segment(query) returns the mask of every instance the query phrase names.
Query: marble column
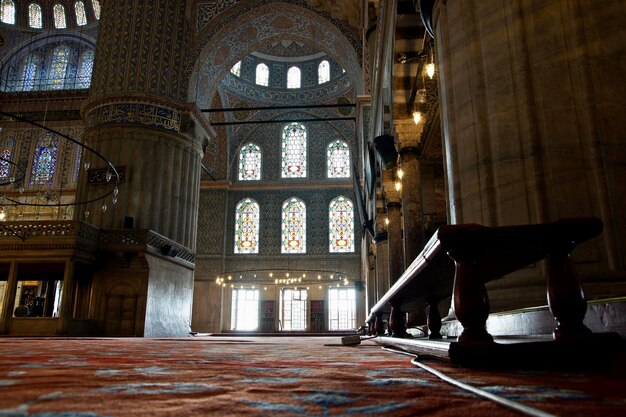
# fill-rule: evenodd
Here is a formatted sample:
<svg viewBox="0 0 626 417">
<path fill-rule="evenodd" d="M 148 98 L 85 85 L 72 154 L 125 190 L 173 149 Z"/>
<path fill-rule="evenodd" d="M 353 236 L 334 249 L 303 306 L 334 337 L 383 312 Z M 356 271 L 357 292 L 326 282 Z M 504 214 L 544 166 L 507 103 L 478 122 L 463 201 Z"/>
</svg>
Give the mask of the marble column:
<svg viewBox="0 0 626 417">
<path fill-rule="evenodd" d="M 478 223 L 491 226 L 550 222 L 559 218 L 591 216 L 599 217 L 605 224 L 603 235 L 576 249 L 572 256 L 589 297 L 625 295 L 626 212 L 626 166 L 623 161 L 626 150 L 626 118 L 622 116 L 626 103 L 626 85 L 622 69 L 626 52 L 626 10 L 621 2 L 610 1 L 552 0 L 540 2 L 487 0 L 478 2 L 436 0 L 432 11 L 438 62 L 444 154 L 451 223 Z M 491 285 L 490 297 L 495 310 L 545 303 L 546 267 L 539 263 Z"/>
<path fill-rule="evenodd" d="M 400 155 L 400 167 L 402 171 L 401 186 L 402 223 L 404 260 L 404 270 L 408 267 L 422 250 L 424 245 L 423 215 L 422 202 L 422 188 L 418 147 L 423 124 L 416 125 L 411 121 L 404 123 L 396 123 L 396 147 Z"/>
</svg>

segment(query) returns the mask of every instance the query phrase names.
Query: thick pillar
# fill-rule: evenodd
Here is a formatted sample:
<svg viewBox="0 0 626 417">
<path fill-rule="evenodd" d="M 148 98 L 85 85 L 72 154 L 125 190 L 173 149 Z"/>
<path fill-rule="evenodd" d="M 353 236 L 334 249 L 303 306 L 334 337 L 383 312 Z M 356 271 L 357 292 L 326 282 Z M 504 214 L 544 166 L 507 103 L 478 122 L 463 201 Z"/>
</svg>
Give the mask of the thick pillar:
<svg viewBox="0 0 626 417">
<path fill-rule="evenodd" d="M 151 229 L 192 249 L 196 239 L 198 182 L 202 152 L 200 140 L 184 130 L 185 121 L 190 117 L 185 102 L 183 52 L 185 48 L 185 3 L 174 0 L 159 0 L 148 2 L 133 2 L 114 0 L 107 3 L 101 19 L 96 60 L 92 79 L 91 94 L 84 107 L 85 125 L 84 141 L 123 171 L 124 180 L 120 184 L 116 205 L 112 196 L 78 209 L 77 218 L 103 228 L 122 228 L 126 217 L 133 218 L 135 228 Z M 82 201 L 89 200 L 101 195 L 109 187 L 89 174 L 80 179 L 77 198 Z M 96 170 L 106 168 L 102 161 L 85 151 L 82 160 L 89 162 L 91 174 Z"/>
<path fill-rule="evenodd" d="M 376 252 L 375 254 L 376 258 L 376 302 L 381 299 L 384 294 L 389 290 L 388 257 L 388 236 L 386 228 L 386 225 L 382 216 L 378 216 L 376 222 L 377 223 L 376 230 L 377 232 L 374 241 Z"/>
<path fill-rule="evenodd" d="M 388 269 L 390 286 L 394 284 L 399 278 L 404 270 L 404 258 L 402 232 L 401 207 L 400 193 L 394 189 L 392 191 L 389 186 L 385 191 L 385 200 L 388 224 L 387 223 L 388 243 Z"/>
<path fill-rule="evenodd" d="M 396 123 L 396 147 L 400 155 L 400 167 L 402 171 L 401 185 L 402 225 L 403 234 L 404 270 L 408 267 L 422 250 L 424 245 L 423 215 L 422 202 L 422 189 L 418 148 L 422 125 L 416 125 L 412 122 L 400 124 Z"/>
<path fill-rule="evenodd" d="M 595 297 L 623 295 L 626 291 L 625 257 L 626 251 L 626 181 L 626 167 L 623 163 L 626 147 L 625 131 L 626 85 L 623 81 L 623 58 L 626 54 L 626 10 L 621 2 L 610 1 L 552 0 L 539 2 L 486 0 L 477 2 L 437 0 L 434 5 L 433 24 L 438 58 L 443 139 L 451 223 L 478 223 L 491 226 L 550 222 L 563 217 L 597 216 L 606 224 L 602 236 L 576 249 L 573 256 L 588 295 Z M 539 264 L 491 285 L 490 297 L 495 310 L 545 303 L 546 266 Z"/>
</svg>

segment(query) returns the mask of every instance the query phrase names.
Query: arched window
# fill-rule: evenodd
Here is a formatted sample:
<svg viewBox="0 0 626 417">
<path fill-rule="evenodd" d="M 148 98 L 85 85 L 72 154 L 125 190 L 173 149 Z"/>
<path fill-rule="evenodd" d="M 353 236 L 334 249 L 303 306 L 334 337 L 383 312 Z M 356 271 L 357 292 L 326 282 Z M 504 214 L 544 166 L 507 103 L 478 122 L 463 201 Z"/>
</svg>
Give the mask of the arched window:
<svg viewBox="0 0 626 417">
<path fill-rule="evenodd" d="M 299 68 L 295 66 L 294 66 L 290 68 L 289 69 L 287 73 L 287 88 L 292 89 L 296 88 L 300 88 L 301 84 L 301 72 Z"/>
<path fill-rule="evenodd" d="M 40 138 L 35 147 L 29 184 L 32 186 L 38 186 L 40 185 L 49 186 L 53 185 L 54 178 L 58 156 L 58 138 L 56 135 L 48 133 Z"/>
<path fill-rule="evenodd" d="M 94 13 L 95 18 L 98 20 L 100 19 L 100 11 L 101 13 L 100 2 L 97 0 L 92 0 L 92 5 Z"/>
<path fill-rule="evenodd" d="M 293 197 L 284 202 L 282 208 L 282 236 L 281 253 L 306 253 L 306 207 L 303 201 L 297 198 Z"/>
<path fill-rule="evenodd" d="M 54 23 L 55 28 L 59 29 L 63 29 L 66 28 L 66 22 L 65 9 L 63 5 L 59 4 L 55 4 L 53 9 Z"/>
<path fill-rule="evenodd" d="M 35 54 L 30 54 L 25 60 L 23 68 L 22 77 L 22 91 L 31 91 L 34 89 L 39 77 L 40 61 L 39 55 Z"/>
<path fill-rule="evenodd" d="M 354 217 L 353 204 L 350 200 L 343 196 L 339 196 L 331 201 L 329 208 L 329 251 L 332 253 L 339 253 L 354 252 Z"/>
<path fill-rule="evenodd" d="M 2 0 L 0 12 L 0 21 L 4 23 L 11 24 L 15 24 L 15 3 L 11 0 Z"/>
<path fill-rule="evenodd" d="M 85 7 L 83 2 L 82 1 L 78 1 L 76 2 L 75 3 L 75 7 L 76 21 L 78 26 L 82 26 L 87 24 L 87 21 Z"/>
<path fill-rule="evenodd" d="M 240 76 L 241 68 L 241 61 L 238 61 L 231 69 L 230 71 L 233 75 Z"/>
<path fill-rule="evenodd" d="M 52 62 L 50 69 L 49 82 L 49 89 L 61 89 L 64 87 L 64 83 L 69 57 L 70 52 L 69 48 L 64 46 L 60 46 L 55 49 L 53 53 L 53 57 Z"/>
<path fill-rule="evenodd" d="M 307 153 L 307 135 L 305 126 L 299 123 L 295 122 L 284 127 L 282 135 L 282 150 L 281 154 L 282 162 L 282 178 L 299 178 L 306 177 Z"/>
<path fill-rule="evenodd" d="M 259 247 L 259 227 L 260 211 L 258 203 L 251 199 L 247 198 L 237 204 L 235 212 L 235 232 L 234 253 L 239 254 L 254 254 L 258 253 Z"/>
<path fill-rule="evenodd" d="M 259 63 L 256 68 L 256 72 L 255 83 L 258 85 L 264 86 L 268 86 L 269 84 L 269 68 L 266 64 L 262 63 Z"/>
<path fill-rule="evenodd" d="M 90 84 L 93 67 L 94 52 L 90 50 L 86 50 L 82 55 L 80 61 L 77 84 L 78 84 L 78 88 L 89 88 Z"/>
<path fill-rule="evenodd" d="M 348 144 L 341 140 L 336 140 L 328 145 L 327 150 L 327 174 L 328 178 L 346 178 L 350 177 L 350 153 Z"/>
<path fill-rule="evenodd" d="M 253 143 L 248 143 L 241 148 L 239 156 L 239 173 L 238 177 L 240 181 L 261 180 L 261 169 L 262 155 L 260 147 Z"/>
<path fill-rule="evenodd" d="M 42 11 L 39 5 L 35 3 L 31 3 L 28 8 L 29 16 L 29 26 L 32 28 L 42 28 Z"/>
<path fill-rule="evenodd" d="M 330 81 L 330 65 L 328 61 L 326 60 L 322 60 L 318 66 L 318 84 L 321 84 Z"/>
<path fill-rule="evenodd" d="M 6 137 L 0 144 L 0 179 L 9 177 L 11 173 L 11 169 L 12 165 L 11 162 L 13 158 L 14 149 L 15 145 L 15 140 L 11 137 Z"/>
</svg>

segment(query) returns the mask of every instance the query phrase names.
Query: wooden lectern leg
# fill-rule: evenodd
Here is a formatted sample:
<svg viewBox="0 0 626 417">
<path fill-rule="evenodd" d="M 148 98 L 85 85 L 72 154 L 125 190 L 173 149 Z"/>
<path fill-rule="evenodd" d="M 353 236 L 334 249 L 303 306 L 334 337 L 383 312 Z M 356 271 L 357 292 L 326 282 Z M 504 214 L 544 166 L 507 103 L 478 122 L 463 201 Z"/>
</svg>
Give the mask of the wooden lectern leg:
<svg viewBox="0 0 626 417">
<path fill-rule="evenodd" d="M 394 303 L 391 303 L 391 310 L 389 320 L 389 327 L 391 336 L 400 338 L 409 336 L 407 335 L 404 316 L 402 313 L 400 306 Z"/>
<path fill-rule="evenodd" d="M 475 261 L 471 259 L 462 259 L 455 254 L 450 254 L 456 264 L 456 268 L 453 291 L 453 307 L 457 318 L 464 328 L 458 339 L 459 344 L 480 344 L 493 342 L 493 338 L 486 330 L 486 323 L 489 313 L 489 302 L 486 290 L 481 278 Z"/>
<path fill-rule="evenodd" d="M 578 337 L 590 334 L 592 332 L 583 324 L 583 320 L 586 313 L 587 305 L 582 286 L 576 274 L 571 261 L 571 257 L 569 252 L 565 253 L 550 254 L 548 261 L 549 267 L 547 297 L 550 310 L 554 316 L 558 323 L 553 333 L 553 337 L 558 340 Z"/>
</svg>

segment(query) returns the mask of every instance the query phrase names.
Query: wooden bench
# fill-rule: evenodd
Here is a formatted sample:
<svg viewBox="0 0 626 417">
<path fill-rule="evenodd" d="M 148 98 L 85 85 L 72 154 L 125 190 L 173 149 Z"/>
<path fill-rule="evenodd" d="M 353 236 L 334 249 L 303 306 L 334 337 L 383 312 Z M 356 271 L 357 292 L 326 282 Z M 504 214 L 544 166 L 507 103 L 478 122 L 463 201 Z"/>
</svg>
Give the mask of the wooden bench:
<svg viewBox="0 0 626 417">
<path fill-rule="evenodd" d="M 435 339 L 434 343 L 411 342 L 408 351 L 417 346 L 418 352 L 450 357 L 453 362 L 472 365 L 491 360 L 504 350 L 510 354 L 518 352 L 516 347 L 501 347 L 485 329 L 490 310 L 485 284 L 543 259 L 548 260 L 547 300 L 549 307 L 557 322 L 552 338 L 557 341 L 581 340 L 592 333 L 583 323 L 587 305 L 581 284 L 577 278 L 571 260 L 571 251 L 579 244 L 602 233 L 603 223 L 596 218 L 561 219 L 550 224 L 497 227 L 487 227 L 474 224 L 452 225 L 440 227 L 417 258 L 372 309 L 366 321 L 371 335 L 384 336 L 383 317 L 388 316 L 389 337 L 385 337 L 384 344 L 394 344 L 407 350 L 407 342 L 401 340 L 408 337 L 404 322 L 405 313 L 422 310 L 428 305 L 428 317 L 429 339 Z M 452 297 L 453 310 L 463 329 L 455 342 L 444 342 L 440 335 L 441 321 L 437 306 L 440 300 Z M 546 346 L 531 347 L 525 343 L 525 349 L 546 350 Z"/>
</svg>

